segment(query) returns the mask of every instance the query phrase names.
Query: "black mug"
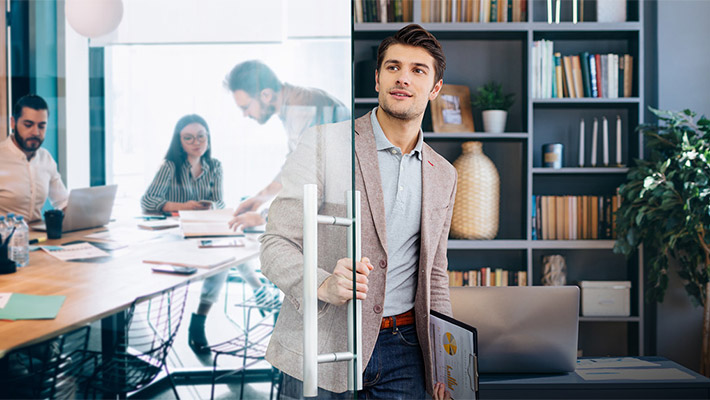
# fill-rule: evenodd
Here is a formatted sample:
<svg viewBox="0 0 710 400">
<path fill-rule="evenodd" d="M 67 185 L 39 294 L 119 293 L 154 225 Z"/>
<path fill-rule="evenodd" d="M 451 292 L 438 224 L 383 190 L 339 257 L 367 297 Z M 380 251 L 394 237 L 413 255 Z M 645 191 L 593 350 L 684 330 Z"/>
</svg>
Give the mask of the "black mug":
<svg viewBox="0 0 710 400">
<path fill-rule="evenodd" d="M 44 211 L 44 216 L 47 234 L 48 239 L 58 239 L 62 237 L 62 227 L 64 215 L 63 211 L 58 209 Z"/>
</svg>

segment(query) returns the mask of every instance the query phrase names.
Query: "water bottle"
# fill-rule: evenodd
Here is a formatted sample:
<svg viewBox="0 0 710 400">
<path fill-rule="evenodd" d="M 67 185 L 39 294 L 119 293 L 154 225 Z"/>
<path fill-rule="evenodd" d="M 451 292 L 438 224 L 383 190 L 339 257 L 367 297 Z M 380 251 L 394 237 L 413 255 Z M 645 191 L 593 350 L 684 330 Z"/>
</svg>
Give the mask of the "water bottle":
<svg viewBox="0 0 710 400">
<path fill-rule="evenodd" d="M 15 217 L 15 232 L 11 240 L 11 258 L 17 265 L 17 267 L 25 267 L 29 262 L 29 230 L 28 226 L 25 222 L 23 216 L 19 215 Z"/>
<path fill-rule="evenodd" d="M 5 216 L 1 215 L 0 216 L 0 242 L 4 242 L 5 239 L 9 233 L 7 230 L 7 228 L 5 220 Z"/>
<path fill-rule="evenodd" d="M 11 232 L 13 225 L 14 227 L 15 219 L 15 214 L 10 212 L 10 213 L 7 214 L 6 219 L 6 223 L 7 227 Z"/>
</svg>

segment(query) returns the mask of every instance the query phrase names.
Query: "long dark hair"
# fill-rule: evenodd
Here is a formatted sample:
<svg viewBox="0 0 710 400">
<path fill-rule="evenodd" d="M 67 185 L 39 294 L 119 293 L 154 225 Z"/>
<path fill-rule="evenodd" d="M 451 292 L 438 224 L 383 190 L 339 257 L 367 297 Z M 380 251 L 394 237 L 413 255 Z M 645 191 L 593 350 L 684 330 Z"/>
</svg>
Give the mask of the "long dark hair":
<svg viewBox="0 0 710 400">
<path fill-rule="evenodd" d="M 165 160 L 172 162 L 175 168 L 175 176 L 177 184 L 182 184 L 182 166 L 187 158 L 187 154 L 184 150 L 182 146 L 180 134 L 185 127 L 193 123 L 197 123 L 203 126 L 207 132 L 207 151 L 201 156 L 201 160 L 205 160 L 209 163 L 211 160 L 211 137 L 209 128 L 206 122 L 201 116 L 194 114 L 190 114 L 180 118 L 175 127 L 173 136 L 168 150 L 165 157 Z"/>
</svg>

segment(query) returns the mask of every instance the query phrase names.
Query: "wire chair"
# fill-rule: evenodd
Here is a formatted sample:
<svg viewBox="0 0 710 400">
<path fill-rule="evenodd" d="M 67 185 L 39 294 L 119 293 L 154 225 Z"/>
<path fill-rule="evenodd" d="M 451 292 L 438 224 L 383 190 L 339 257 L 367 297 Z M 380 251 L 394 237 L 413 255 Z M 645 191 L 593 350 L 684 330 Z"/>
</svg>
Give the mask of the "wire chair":
<svg viewBox="0 0 710 400">
<path fill-rule="evenodd" d="M 15 351 L 4 358 L 0 378 L 0 398 L 64 399 L 73 399 L 82 381 L 82 377 L 80 372 L 87 361 L 87 350 L 90 328 L 86 326 L 74 331 L 35 345 Z"/>
<path fill-rule="evenodd" d="M 95 362 L 91 372 L 86 391 L 87 397 L 98 396 L 125 396 L 127 393 L 141 389 L 153 381 L 160 371 L 164 370 L 171 384 L 175 397 L 179 398 L 175 384 L 169 372 L 166 360 L 182 319 L 188 292 L 188 284 L 165 291 L 157 297 L 151 299 L 141 298 L 135 300 L 126 314 L 125 324 L 117 334 L 111 350 L 100 353 L 94 351 Z"/>
<path fill-rule="evenodd" d="M 241 332 L 238 336 L 218 344 L 210 346 L 211 351 L 214 352 L 212 378 L 211 399 L 214 399 L 215 386 L 218 379 L 241 372 L 240 400 L 243 398 L 245 381 L 245 370 L 265 358 L 266 349 L 274 327 L 274 322 L 281 307 L 281 302 L 278 289 L 270 282 L 264 285 L 264 290 L 237 304 L 235 306 L 244 310 L 245 323 L 243 328 L 239 327 Z M 242 367 L 217 375 L 217 363 L 220 355 L 227 355 L 237 357 L 242 357 Z M 273 395 L 274 385 L 278 383 L 278 370 L 272 368 L 270 399 Z M 254 311 L 258 312 L 256 316 L 252 317 Z"/>
</svg>

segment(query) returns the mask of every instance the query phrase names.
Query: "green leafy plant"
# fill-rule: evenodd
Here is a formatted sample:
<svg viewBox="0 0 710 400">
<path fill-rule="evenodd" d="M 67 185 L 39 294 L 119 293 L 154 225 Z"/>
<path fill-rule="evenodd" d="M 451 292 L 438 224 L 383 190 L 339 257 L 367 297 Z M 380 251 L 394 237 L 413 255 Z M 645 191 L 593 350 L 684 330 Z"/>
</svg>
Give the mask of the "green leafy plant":
<svg viewBox="0 0 710 400">
<path fill-rule="evenodd" d="M 482 110 L 501 110 L 508 111 L 513 104 L 516 96 L 512 93 L 504 94 L 502 90 L 502 84 L 493 81 L 477 89 L 478 94 L 474 95 L 472 103 L 474 106 Z"/>
<path fill-rule="evenodd" d="M 629 255 L 642 243 L 648 253 L 648 279 L 651 287 L 647 292 L 647 301 L 663 301 L 668 285 L 669 262 L 671 258 L 677 260 L 678 273 L 692 302 L 697 306 L 706 304 L 708 294 L 706 289 L 710 272 L 710 185 L 710 120 L 704 117 L 695 122 L 696 114 L 688 109 L 682 112 L 662 111 L 651 109 L 659 118 L 659 124 L 645 124 L 638 128 L 647 139 L 646 145 L 650 152 L 649 160 L 636 160 L 636 166 L 629 171 L 626 183 L 620 186 L 621 204 L 616 214 L 617 236 L 614 251 Z"/>
</svg>

